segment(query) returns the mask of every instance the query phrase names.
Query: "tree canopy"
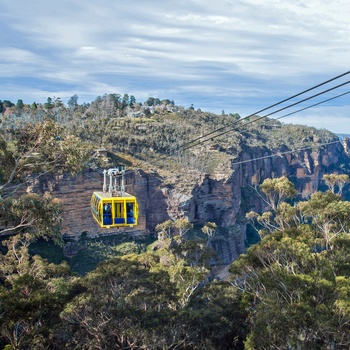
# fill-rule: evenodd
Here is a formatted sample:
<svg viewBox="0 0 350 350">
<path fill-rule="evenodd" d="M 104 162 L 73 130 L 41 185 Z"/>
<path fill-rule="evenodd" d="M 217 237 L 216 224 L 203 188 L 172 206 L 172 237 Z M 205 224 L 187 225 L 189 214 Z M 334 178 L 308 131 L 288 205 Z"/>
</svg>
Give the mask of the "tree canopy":
<svg viewBox="0 0 350 350">
<path fill-rule="evenodd" d="M 0 253 L 0 347 L 7 350 L 36 349 L 234 349 L 348 349 L 350 345 L 350 303 L 349 262 L 350 246 L 349 233 L 350 203 L 342 198 L 343 191 L 349 180 L 345 163 L 339 168 L 345 173 L 324 175 L 323 182 L 330 190 L 312 194 L 310 198 L 299 201 L 292 181 L 286 177 L 265 179 L 257 191 L 266 208 L 260 213 L 251 211 L 247 216 L 261 234 L 261 241 L 252 246 L 230 266 L 230 276 L 222 282 L 212 267 L 215 257 L 212 244 L 223 235 L 217 222 L 207 222 L 199 227 L 184 218 L 170 219 L 157 225 L 155 238 L 141 249 L 135 242 L 131 249 L 110 246 L 111 252 L 122 251 L 118 256 L 106 253 L 103 262 L 85 274 L 79 275 L 69 267 L 69 258 L 55 263 L 30 250 L 38 239 L 52 240 L 60 244 L 61 203 L 48 193 L 41 195 L 23 190 L 46 174 L 77 173 L 91 160 L 91 148 L 103 147 L 130 155 L 173 173 L 177 168 L 195 169 L 209 173 L 232 162 L 239 153 L 258 147 L 265 151 L 282 147 L 293 149 L 301 139 L 308 144 L 310 139 L 335 140 L 330 132 L 299 126 L 287 126 L 269 119 L 264 125 L 219 139 L 215 152 L 205 152 L 210 148 L 205 146 L 198 151 L 190 150 L 179 157 L 170 153 L 173 149 L 201 135 L 232 124 L 240 117 L 236 114 L 214 114 L 177 106 L 170 100 L 150 97 L 143 103 L 137 103 L 134 96 L 127 94 L 104 94 L 88 104 L 78 104 L 78 95 L 73 95 L 66 106 L 59 97 L 49 97 L 45 104 L 1 101 L 0 168 L 0 231 L 2 242 Z"/>
</svg>

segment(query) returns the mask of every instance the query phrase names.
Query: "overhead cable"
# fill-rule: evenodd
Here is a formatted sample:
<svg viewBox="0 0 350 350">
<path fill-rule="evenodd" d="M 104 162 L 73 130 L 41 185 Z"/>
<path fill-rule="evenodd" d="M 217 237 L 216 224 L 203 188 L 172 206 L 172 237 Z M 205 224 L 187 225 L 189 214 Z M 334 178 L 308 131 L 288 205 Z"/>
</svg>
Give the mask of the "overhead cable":
<svg viewBox="0 0 350 350">
<path fill-rule="evenodd" d="M 216 135 L 211 134 L 215 133 L 220 130 L 227 128 L 228 126 L 225 127 L 217 130 L 201 137 L 202 140 L 196 143 L 183 148 L 179 148 L 178 152 L 181 152 L 196 146 L 201 145 L 208 141 L 212 140 L 229 132 L 233 131 L 238 130 L 239 127 L 248 125 L 252 123 L 256 122 L 265 118 L 292 107 L 304 102 L 310 100 L 319 96 L 326 93 L 341 87 L 350 83 L 350 80 L 343 83 L 323 91 L 316 94 L 284 107 L 272 112 L 253 120 L 247 122 L 235 128 L 232 128 L 221 133 Z M 248 118 L 249 117 L 256 115 L 254 114 L 237 121 L 240 122 Z M 205 137 L 207 137 L 208 138 L 202 139 Z M 343 93 L 342 95 L 338 95 L 340 96 L 344 95 Z M 209 138 L 208 135 L 212 135 L 213 136 L 209 136 Z M 237 124 L 237 122 L 236 123 L 233 124 Z"/>
<path fill-rule="evenodd" d="M 341 97 L 345 95 L 350 94 L 350 91 L 346 91 L 348 92 L 343 93 L 319 102 L 303 108 L 297 110 L 287 114 L 285 114 L 279 117 L 275 118 L 275 120 L 279 120 L 291 115 L 295 114 L 300 112 L 314 107 L 330 101 Z M 266 126 L 269 124 L 260 124 L 258 126 Z M 246 128 L 244 129 L 240 130 L 242 131 L 246 131 L 250 129 Z M 247 123 L 242 126 L 244 126 L 249 124 L 251 123 Z M 257 119 L 253 121 L 251 122 L 256 122 L 257 120 Z"/>
<path fill-rule="evenodd" d="M 303 108 L 292 112 L 284 115 L 280 117 L 276 118 L 276 120 L 278 120 L 286 117 L 300 112 L 314 107 L 316 106 L 330 101 L 341 97 L 350 93 L 350 91 L 346 91 L 348 92 L 343 93 L 319 102 L 309 106 Z"/>
<path fill-rule="evenodd" d="M 231 163 L 232 166 L 239 165 L 265 159 L 276 157 L 280 157 L 287 154 L 292 154 L 298 152 L 320 147 L 329 145 L 334 144 L 341 143 L 340 139 L 335 141 L 332 141 L 324 143 L 318 144 L 320 143 L 315 143 L 311 146 L 308 146 L 290 150 L 282 152 L 278 152 L 264 156 L 252 158 L 247 160 L 242 161 L 234 162 Z M 188 173 L 189 172 L 184 172 L 182 173 L 178 173 L 175 175 L 167 177 L 168 180 L 173 178 L 177 179 L 179 175 L 187 175 Z M 159 179 L 155 179 L 151 180 L 148 180 L 147 184 L 155 183 L 159 183 Z M 130 185 L 125 185 L 125 187 L 142 187 L 143 189 L 143 186 L 135 184 L 128 184 Z"/>
<path fill-rule="evenodd" d="M 209 133 L 205 135 L 203 135 L 190 141 L 177 147 L 176 149 L 172 150 L 172 152 L 178 152 L 183 150 L 183 148 L 203 138 L 225 129 L 243 121 L 244 120 L 249 118 L 260 113 L 290 100 L 299 96 L 331 82 L 347 75 L 350 74 L 350 70 L 346 72 L 341 74 L 324 82 L 323 82 L 305 90 L 292 96 L 269 106 L 260 110 L 245 117 L 226 126 L 220 128 Z"/>
<path fill-rule="evenodd" d="M 240 125 L 235 128 L 232 127 L 262 112 L 277 106 L 283 103 L 291 100 L 306 93 L 333 81 L 350 74 L 350 70 L 346 72 L 328 80 L 303 91 L 281 101 L 273 104 L 256 112 L 218 129 L 194 139 L 177 147 L 176 149 L 172 150 L 172 153 L 182 152 L 183 151 L 191 148 L 223 135 L 229 132 L 234 131 L 241 127 L 244 127 L 284 110 L 292 107 L 338 88 L 350 83 L 350 80 L 304 99 L 267 114 L 263 116 Z M 280 152 L 266 156 L 243 161 L 232 163 L 232 165 L 241 164 L 258 160 L 286 154 L 313 148 L 314 146 L 291 150 L 284 152 Z M 327 102 L 343 96 L 350 93 L 349 91 L 333 97 L 284 115 L 275 119 L 280 119 Z M 315 147 L 319 147 L 340 142 L 339 140 L 320 144 Z M 231 128 L 217 135 L 213 135 L 227 128 Z M 203 140 L 194 144 L 192 143 L 201 140 Z"/>
<path fill-rule="evenodd" d="M 242 161 L 234 162 L 231 163 L 232 166 L 239 165 L 265 159 L 276 157 L 280 157 L 287 154 L 291 154 L 315 148 L 320 148 L 320 147 L 329 145 L 334 144 L 341 143 L 341 140 L 335 140 L 337 141 L 333 141 L 322 143 L 313 143 L 313 145 L 294 149 L 282 152 L 278 152 L 264 156 L 252 158 L 247 160 Z M 189 172 L 184 172 L 179 174 L 177 174 L 169 177 L 166 179 L 176 178 L 180 175 L 187 175 L 188 173 Z M 148 180 L 148 184 L 153 183 L 159 182 L 159 179 L 155 179 L 151 180 Z M 126 185 L 124 186 L 129 186 L 138 187 L 139 185 Z"/>
<path fill-rule="evenodd" d="M 332 141 L 324 143 L 318 144 L 314 144 L 313 146 L 309 146 L 291 150 L 283 152 L 279 152 L 272 154 L 260 157 L 250 159 L 242 161 L 237 162 L 233 162 L 232 165 L 238 165 L 251 162 L 258 160 L 261 160 L 278 156 L 283 156 L 281 155 L 289 154 L 306 150 L 314 148 L 318 148 L 323 146 L 327 146 L 327 145 L 339 143 L 342 142 L 339 140 L 335 140 L 337 141 Z"/>
</svg>

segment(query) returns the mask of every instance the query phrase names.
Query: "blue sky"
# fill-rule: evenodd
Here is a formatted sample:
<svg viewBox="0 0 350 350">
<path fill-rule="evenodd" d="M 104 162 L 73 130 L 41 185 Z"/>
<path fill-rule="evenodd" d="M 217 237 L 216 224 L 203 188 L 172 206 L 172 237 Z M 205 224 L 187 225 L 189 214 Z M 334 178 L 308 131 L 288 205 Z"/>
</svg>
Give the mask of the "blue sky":
<svg viewBox="0 0 350 350">
<path fill-rule="evenodd" d="M 193 104 L 195 108 L 218 113 L 238 113 L 243 117 L 349 70 L 350 44 L 350 1 L 346 0 L 175 0 L 64 0 L 56 1 L 0 0 L 1 7 L 0 18 L 0 99 L 15 102 L 21 98 L 25 103 L 44 102 L 50 97 L 59 97 L 65 102 L 76 93 L 79 97 L 78 103 L 90 102 L 100 95 L 114 93 L 134 95 L 140 103 L 149 97 L 168 98 L 187 108 Z M 286 118 L 281 121 L 303 124 L 350 134 L 349 94 L 341 98 Z M 300 107 L 323 100 L 350 90 L 349 84 Z M 314 93 L 350 80 L 350 74 Z"/>
</svg>

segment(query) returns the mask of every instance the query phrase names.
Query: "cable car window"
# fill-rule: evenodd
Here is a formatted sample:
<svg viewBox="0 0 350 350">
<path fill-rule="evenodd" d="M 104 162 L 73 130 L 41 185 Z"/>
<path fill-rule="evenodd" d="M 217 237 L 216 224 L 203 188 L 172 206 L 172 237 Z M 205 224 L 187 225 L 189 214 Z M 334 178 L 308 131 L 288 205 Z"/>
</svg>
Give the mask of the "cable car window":
<svg viewBox="0 0 350 350">
<path fill-rule="evenodd" d="M 105 203 L 104 206 L 104 214 L 111 214 L 111 203 Z"/>
<path fill-rule="evenodd" d="M 135 222 L 134 215 L 134 205 L 131 203 L 127 203 L 127 223 L 130 224 L 134 223 Z"/>
</svg>

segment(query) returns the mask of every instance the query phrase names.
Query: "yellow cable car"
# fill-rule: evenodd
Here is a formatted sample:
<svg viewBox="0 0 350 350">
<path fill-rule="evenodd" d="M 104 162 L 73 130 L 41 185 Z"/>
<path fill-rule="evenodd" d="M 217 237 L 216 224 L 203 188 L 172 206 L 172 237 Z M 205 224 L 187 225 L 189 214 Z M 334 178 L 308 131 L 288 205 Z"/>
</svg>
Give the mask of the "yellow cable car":
<svg viewBox="0 0 350 350">
<path fill-rule="evenodd" d="M 124 170 L 120 171 L 117 169 L 104 170 L 104 183 L 102 192 L 93 192 L 91 199 L 91 211 L 92 215 L 101 228 L 124 227 L 132 227 L 138 225 L 138 205 L 136 197 L 125 192 L 124 183 Z M 109 191 L 107 193 L 106 178 L 107 173 L 110 177 Z M 122 181 L 121 186 L 117 186 L 117 179 L 118 175 L 121 175 Z M 113 176 L 115 180 L 115 184 L 113 187 Z"/>
</svg>

